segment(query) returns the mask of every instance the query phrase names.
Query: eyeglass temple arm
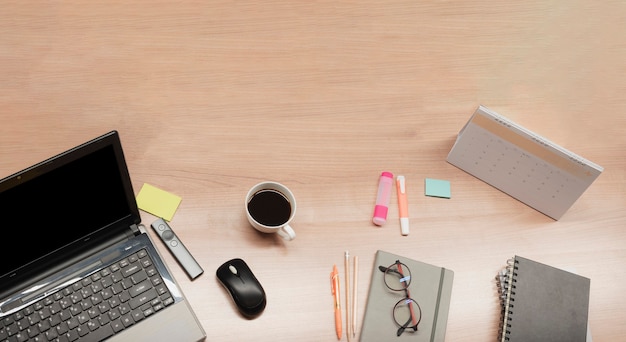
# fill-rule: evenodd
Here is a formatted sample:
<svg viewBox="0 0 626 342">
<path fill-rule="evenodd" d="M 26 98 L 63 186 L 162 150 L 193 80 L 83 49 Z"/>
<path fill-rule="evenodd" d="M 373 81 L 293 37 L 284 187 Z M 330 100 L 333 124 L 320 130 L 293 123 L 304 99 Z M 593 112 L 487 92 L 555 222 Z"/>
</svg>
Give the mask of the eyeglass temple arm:
<svg viewBox="0 0 626 342">
<path fill-rule="evenodd" d="M 399 275 L 401 277 L 405 276 L 401 273 L 393 269 L 382 266 L 379 266 L 379 270 L 384 273 L 388 272 L 388 271 Z"/>
<path fill-rule="evenodd" d="M 389 267 L 379 266 L 379 270 L 384 273 L 385 273 L 388 271 L 398 274 L 402 279 L 404 276 L 404 274 L 402 270 L 401 263 L 399 260 L 395 260 L 397 261 L 393 264 L 397 266 L 399 271 L 396 271 L 396 270 Z"/>
<path fill-rule="evenodd" d="M 397 336 L 400 336 L 409 325 L 413 319 L 413 317 L 410 317 L 405 324 L 400 327 L 399 328 L 397 331 Z"/>
</svg>

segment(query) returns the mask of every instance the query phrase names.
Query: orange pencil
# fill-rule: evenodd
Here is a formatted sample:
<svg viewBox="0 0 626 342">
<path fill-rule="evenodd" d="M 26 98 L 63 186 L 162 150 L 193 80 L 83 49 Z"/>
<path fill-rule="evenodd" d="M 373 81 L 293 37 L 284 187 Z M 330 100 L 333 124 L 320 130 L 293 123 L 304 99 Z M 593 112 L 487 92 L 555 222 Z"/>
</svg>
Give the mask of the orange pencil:
<svg viewBox="0 0 626 342">
<path fill-rule="evenodd" d="M 342 333 L 342 328 L 340 298 L 339 277 L 338 270 L 336 265 L 334 265 L 333 270 L 330 275 L 331 281 L 331 291 L 334 298 L 335 325 L 337 337 L 340 341 Z"/>
<path fill-rule="evenodd" d="M 347 327 L 346 331 L 347 341 L 350 342 L 351 338 L 350 333 L 350 304 L 349 300 L 350 296 L 349 292 L 350 288 L 350 282 L 349 259 L 349 252 L 345 250 L 345 273 L 346 271 L 345 278 L 345 286 L 346 306 L 345 304 L 346 310 L 346 327 Z"/>
<path fill-rule="evenodd" d="M 353 277 L 353 290 L 352 305 L 353 303 L 352 312 L 352 326 L 351 328 L 353 337 L 356 337 L 357 323 L 357 296 L 358 288 L 357 290 L 358 284 L 358 256 L 353 256 L 353 264 L 354 268 Z"/>
</svg>

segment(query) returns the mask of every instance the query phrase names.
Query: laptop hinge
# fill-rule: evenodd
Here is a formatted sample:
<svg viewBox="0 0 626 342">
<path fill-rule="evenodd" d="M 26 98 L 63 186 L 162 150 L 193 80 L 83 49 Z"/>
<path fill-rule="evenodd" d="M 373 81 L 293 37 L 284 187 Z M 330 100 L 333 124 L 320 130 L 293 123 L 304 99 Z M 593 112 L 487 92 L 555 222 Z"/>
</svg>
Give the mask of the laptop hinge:
<svg viewBox="0 0 626 342">
<path fill-rule="evenodd" d="M 137 224 L 133 224 L 130 226 L 131 236 L 128 237 L 130 237 L 137 236 L 141 234 L 141 232 Z"/>
</svg>

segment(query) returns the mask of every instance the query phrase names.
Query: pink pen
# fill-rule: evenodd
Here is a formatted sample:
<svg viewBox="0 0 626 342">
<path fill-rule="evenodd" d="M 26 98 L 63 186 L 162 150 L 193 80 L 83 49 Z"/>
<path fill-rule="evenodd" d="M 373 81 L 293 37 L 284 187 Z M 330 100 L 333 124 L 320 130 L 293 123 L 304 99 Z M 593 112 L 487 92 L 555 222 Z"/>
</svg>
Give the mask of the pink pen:
<svg viewBox="0 0 626 342">
<path fill-rule="evenodd" d="M 379 184 L 374 213 L 373 219 L 373 223 L 377 225 L 381 226 L 386 223 L 388 208 L 391 192 L 393 180 L 393 174 L 389 172 L 382 172 L 382 173 L 379 179 Z"/>
</svg>

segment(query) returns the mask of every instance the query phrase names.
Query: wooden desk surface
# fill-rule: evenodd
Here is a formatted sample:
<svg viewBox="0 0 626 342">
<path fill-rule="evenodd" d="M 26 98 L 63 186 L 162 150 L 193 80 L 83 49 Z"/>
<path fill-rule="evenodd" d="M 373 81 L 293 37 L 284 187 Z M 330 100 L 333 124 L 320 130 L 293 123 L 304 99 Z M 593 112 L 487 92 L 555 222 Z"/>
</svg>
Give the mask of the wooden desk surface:
<svg viewBox="0 0 626 342">
<path fill-rule="evenodd" d="M 490 341 L 496 339 L 499 311 L 494 275 L 514 253 L 560 267 L 571 267 L 591 279 L 590 324 L 594 342 L 622 340 L 626 334 L 626 298 L 623 294 L 626 257 L 626 100 L 625 3 L 617 1 L 544 2 L 439 1 L 435 2 L 317 1 L 204 1 L 200 2 L 128 1 L 51 2 L 18 1 L 3 4 L 0 13 L 0 176 L 8 175 L 110 130 L 120 131 L 136 193 L 147 182 L 179 195 L 184 199 L 171 224 L 206 271 L 203 276 L 191 283 L 164 247 L 161 251 L 194 308 L 211 341 L 336 341 L 328 276 L 334 263 L 342 266 L 344 250 L 360 257 L 359 304 L 361 322 L 375 250 L 382 249 L 455 270 L 455 277 L 447 333 L 448 341 Z M 604 167 L 605 171 L 560 221 L 554 221 L 445 162 L 457 133 L 480 103 Z M 260 180 L 276 180 L 289 186 L 297 196 L 296 239 L 292 243 L 254 231 L 245 220 L 243 204 L 246 191 Z M 268 306 L 256 320 L 242 319 L 213 274 L 218 266 L 234 256 L 246 259 L 268 292 Z M 412 235 L 401 237 L 394 195 L 387 225 L 380 229 L 370 224 L 378 177 L 384 169 L 408 177 Z M 423 197 L 425 177 L 451 180 L 452 200 Z M 142 212 L 146 224 L 155 218 Z"/>
</svg>

